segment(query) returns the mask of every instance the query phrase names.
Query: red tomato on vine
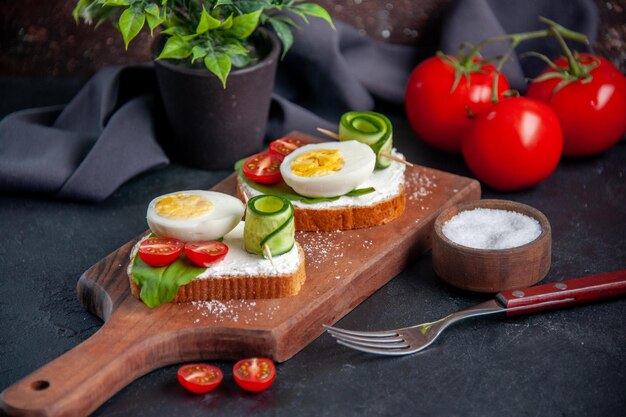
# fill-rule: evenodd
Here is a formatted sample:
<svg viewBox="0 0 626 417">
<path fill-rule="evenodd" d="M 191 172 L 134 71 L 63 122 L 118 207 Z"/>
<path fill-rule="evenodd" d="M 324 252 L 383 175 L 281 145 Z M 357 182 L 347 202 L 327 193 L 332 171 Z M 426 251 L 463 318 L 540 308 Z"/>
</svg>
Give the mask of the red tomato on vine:
<svg viewBox="0 0 626 417">
<path fill-rule="evenodd" d="M 470 126 L 472 121 L 470 115 L 478 115 L 492 104 L 491 98 L 496 67 L 492 64 L 477 58 L 459 61 L 456 56 L 438 55 L 422 62 L 414 69 L 408 81 L 405 93 L 405 105 L 408 119 L 413 129 L 420 138 L 429 144 L 445 151 L 457 153 L 461 152 L 461 142 L 463 134 Z M 509 83 L 501 73 L 498 77 L 498 100 L 503 99 L 503 93 L 509 89 Z"/>
<path fill-rule="evenodd" d="M 587 54 L 575 55 L 579 68 L 573 70 L 565 57 L 555 61 L 556 68 L 549 68 L 529 86 L 526 96 L 540 100 L 548 104 L 555 112 L 560 122 L 563 133 L 563 154 L 567 156 L 584 156 L 602 153 L 617 143 L 626 134 L 626 79 L 622 73 L 608 61 L 595 55 Z"/>
<path fill-rule="evenodd" d="M 468 166 L 478 179 L 499 191 L 510 191 L 530 187 L 546 179 L 555 169 L 561 156 L 562 146 L 562 132 L 556 115 L 547 105 L 537 100 L 521 97 L 504 99 L 483 112 L 473 121 L 473 125 L 464 136 L 462 146 L 463 156 Z"/>
</svg>

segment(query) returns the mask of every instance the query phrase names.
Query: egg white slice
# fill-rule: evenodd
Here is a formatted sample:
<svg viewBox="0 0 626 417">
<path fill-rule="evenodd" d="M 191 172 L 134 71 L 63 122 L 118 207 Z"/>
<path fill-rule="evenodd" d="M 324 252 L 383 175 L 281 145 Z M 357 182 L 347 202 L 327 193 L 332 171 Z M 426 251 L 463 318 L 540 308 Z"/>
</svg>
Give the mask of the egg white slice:
<svg viewBox="0 0 626 417">
<path fill-rule="evenodd" d="M 353 140 L 338 142 L 327 142 L 302 146 L 287 156 L 282 163 L 280 169 L 284 181 L 299 194 L 308 197 L 329 197 L 340 196 L 353 190 L 363 183 L 372 173 L 375 166 L 376 156 L 369 146 Z M 336 171 L 322 176 L 314 176 L 306 177 L 295 174 L 292 169 L 292 164 L 295 159 L 308 152 L 326 150 L 339 150 L 343 160 L 343 167 Z"/>
<path fill-rule="evenodd" d="M 232 196 L 218 192 L 199 190 L 187 190 L 166 194 L 153 199 L 148 206 L 147 215 L 147 222 L 152 232 L 159 236 L 176 238 L 184 242 L 204 240 L 215 240 L 221 238 L 238 225 L 244 213 L 244 205 L 240 200 Z M 189 217 L 173 217 L 159 214 L 156 208 L 156 203 L 166 197 L 178 194 L 184 194 L 197 196 L 207 200 L 211 203 L 211 207 L 203 213 Z"/>
</svg>

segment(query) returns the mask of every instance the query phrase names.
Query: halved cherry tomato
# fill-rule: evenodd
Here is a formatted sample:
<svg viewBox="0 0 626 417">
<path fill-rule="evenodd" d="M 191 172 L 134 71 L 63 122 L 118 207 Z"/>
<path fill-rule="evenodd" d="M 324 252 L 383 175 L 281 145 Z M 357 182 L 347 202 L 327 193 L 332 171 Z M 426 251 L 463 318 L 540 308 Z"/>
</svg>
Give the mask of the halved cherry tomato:
<svg viewBox="0 0 626 417">
<path fill-rule="evenodd" d="M 277 182 L 281 179 L 280 166 L 282 159 L 276 155 L 267 152 L 263 152 L 250 157 L 243 163 L 243 172 L 246 177 L 251 180 L 263 184 L 273 184 Z"/>
<path fill-rule="evenodd" d="M 214 263 L 223 259 L 227 254 L 229 249 L 227 245 L 221 242 L 215 241 L 195 241 L 191 242 L 187 242 L 184 246 L 185 255 L 195 264 L 202 267 L 207 267 Z"/>
<path fill-rule="evenodd" d="M 168 265 L 175 261 L 183 250 L 184 243 L 178 239 L 162 237 L 153 237 L 145 240 L 140 244 L 138 253 L 142 261 L 153 267 L 160 267 Z"/>
<path fill-rule="evenodd" d="M 238 361 L 233 368 L 233 376 L 237 384 L 243 389 L 252 392 L 260 392 L 270 387 L 274 382 L 276 374 L 276 370 L 274 364 L 271 359 L 263 358 L 249 358 Z"/>
<path fill-rule="evenodd" d="M 187 364 L 178 369 L 177 376 L 178 380 L 182 386 L 191 392 L 199 394 L 206 393 L 216 388 L 223 381 L 223 374 L 221 370 L 214 366 L 203 364 Z"/>
<path fill-rule="evenodd" d="M 269 146 L 269 153 L 279 156 L 282 159 L 296 149 L 308 143 L 300 139 L 287 137 L 285 137 L 272 141 Z"/>
</svg>

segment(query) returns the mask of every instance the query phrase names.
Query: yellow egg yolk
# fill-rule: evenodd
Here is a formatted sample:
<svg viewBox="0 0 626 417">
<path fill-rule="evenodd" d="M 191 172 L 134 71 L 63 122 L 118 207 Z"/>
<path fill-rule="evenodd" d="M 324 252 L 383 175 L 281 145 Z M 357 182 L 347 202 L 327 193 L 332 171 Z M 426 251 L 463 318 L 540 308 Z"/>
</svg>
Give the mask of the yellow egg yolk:
<svg viewBox="0 0 626 417">
<path fill-rule="evenodd" d="M 198 195 L 182 193 L 178 193 L 163 197 L 155 203 L 155 210 L 157 214 L 163 217 L 178 219 L 189 219 L 210 213 L 214 209 L 214 205 L 210 200 Z"/>
<path fill-rule="evenodd" d="M 301 177 L 317 177 L 326 176 L 341 170 L 344 165 L 344 160 L 339 150 L 333 149 L 321 149 L 303 153 L 292 161 L 291 169 L 294 174 Z"/>
</svg>

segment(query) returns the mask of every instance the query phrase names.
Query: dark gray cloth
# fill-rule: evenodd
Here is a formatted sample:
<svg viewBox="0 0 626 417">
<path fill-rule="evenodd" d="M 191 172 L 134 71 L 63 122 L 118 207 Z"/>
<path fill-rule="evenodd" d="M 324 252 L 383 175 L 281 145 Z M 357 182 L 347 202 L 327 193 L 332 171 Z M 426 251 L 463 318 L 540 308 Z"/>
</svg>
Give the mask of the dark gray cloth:
<svg viewBox="0 0 626 417">
<path fill-rule="evenodd" d="M 374 41 L 343 22 L 335 22 L 337 31 L 330 30 L 325 22 L 318 19 L 311 19 L 309 24 L 294 33 L 294 45 L 279 65 L 267 132 L 269 138 L 279 137 L 292 130 L 297 130 L 315 134 L 317 126 L 336 130 L 339 117 L 348 110 L 372 110 L 376 99 L 398 104 L 403 102 L 405 85 L 410 71 L 432 51 Z"/>
<path fill-rule="evenodd" d="M 160 118 L 159 108 L 155 107 L 156 85 L 152 67 L 148 65 L 120 68 L 106 68 L 97 73 L 67 106 L 21 111 L 10 115 L 0 122 L 0 191 L 10 190 L 43 193 L 59 197 L 90 201 L 102 201 L 127 180 L 144 171 L 164 166 L 170 161 L 158 145 L 155 124 Z M 347 110 L 372 110 L 377 99 L 401 106 L 408 76 L 416 64 L 434 51 L 373 41 L 342 22 L 336 22 L 337 30 L 332 32 L 320 19 L 310 19 L 310 24 L 295 32 L 294 46 L 279 66 L 266 138 L 278 137 L 292 130 L 315 132 L 316 127 L 336 128 L 340 116 Z M 441 47 L 444 52 L 454 53 L 463 41 L 476 42 L 485 38 L 509 32 L 519 32 L 540 28 L 539 15 L 554 19 L 570 29 L 584 32 L 593 40 L 597 27 L 597 12 L 592 0 L 459 0 L 451 8 L 441 32 Z M 513 60 L 504 70 L 514 88 L 523 89 L 524 77 L 535 75 L 543 63 Z M 539 40 L 522 45 L 519 51 L 534 50 L 552 55 L 558 48 L 554 40 Z M 485 54 L 501 53 L 506 45 L 499 45 L 485 50 Z"/>
<path fill-rule="evenodd" d="M 106 68 L 100 71 L 91 79 L 68 105 L 20 111 L 9 115 L 0 122 L 0 190 L 25 191 L 50 194 L 58 197 L 96 202 L 105 199 L 123 183 L 136 175 L 149 169 L 165 166 L 169 161 L 156 140 L 154 93 L 156 84 L 152 68 L 148 66 Z"/>
</svg>

